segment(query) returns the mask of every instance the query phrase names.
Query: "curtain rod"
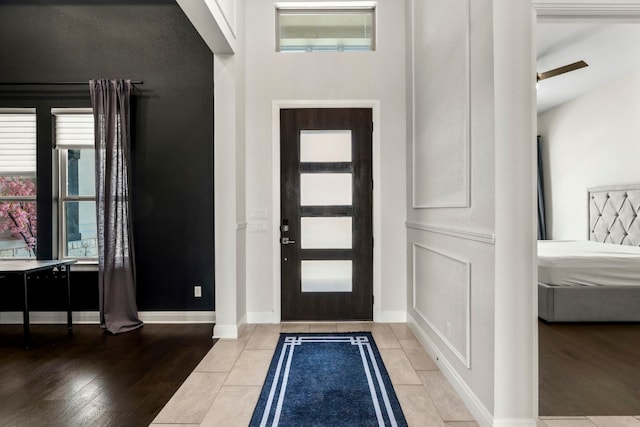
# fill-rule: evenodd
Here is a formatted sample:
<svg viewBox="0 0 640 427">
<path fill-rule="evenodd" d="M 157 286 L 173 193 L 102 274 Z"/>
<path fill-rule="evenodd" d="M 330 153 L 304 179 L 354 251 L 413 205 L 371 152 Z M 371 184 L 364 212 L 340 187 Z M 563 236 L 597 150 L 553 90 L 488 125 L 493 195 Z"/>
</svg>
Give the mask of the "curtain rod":
<svg viewBox="0 0 640 427">
<path fill-rule="evenodd" d="M 52 85 L 50 86 L 57 85 L 88 85 L 89 83 L 88 81 L 82 82 L 74 82 L 68 81 L 70 82 L 0 82 L 0 85 L 11 86 L 47 86 Z M 133 84 L 142 85 L 144 81 L 136 81 L 132 80 L 131 83 Z"/>
</svg>

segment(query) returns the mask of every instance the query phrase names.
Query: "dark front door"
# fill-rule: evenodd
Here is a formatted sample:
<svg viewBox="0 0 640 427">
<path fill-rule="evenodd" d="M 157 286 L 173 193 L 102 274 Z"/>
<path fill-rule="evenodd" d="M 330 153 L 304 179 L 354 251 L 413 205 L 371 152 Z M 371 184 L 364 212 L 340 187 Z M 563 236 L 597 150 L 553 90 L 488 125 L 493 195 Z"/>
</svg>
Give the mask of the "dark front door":
<svg viewBox="0 0 640 427">
<path fill-rule="evenodd" d="M 372 141 L 372 110 L 357 108 L 283 109 L 280 115 L 281 149 L 281 256 L 282 320 L 372 320 L 373 310 Z"/>
</svg>

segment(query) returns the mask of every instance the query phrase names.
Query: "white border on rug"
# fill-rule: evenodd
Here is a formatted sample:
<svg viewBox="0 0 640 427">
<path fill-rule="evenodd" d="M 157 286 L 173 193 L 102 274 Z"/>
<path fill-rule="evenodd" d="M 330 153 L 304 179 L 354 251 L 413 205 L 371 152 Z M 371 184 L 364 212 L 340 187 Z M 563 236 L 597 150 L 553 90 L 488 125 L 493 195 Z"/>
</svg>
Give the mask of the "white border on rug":
<svg viewBox="0 0 640 427">
<path fill-rule="evenodd" d="M 275 411 L 271 425 L 278 425 L 283 405 L 292 361 L 295 348 L 305 343 L 330 343 L 343 342 L 358 346 L 366 376 L 377 419 L 379 425 L 385 425 L 382 409 L 383 406 L 392 426 L 397 427 L 397 422 L 395 416 L 380 369 L 368 336 L 356 334 L 355 335 L 327 336 L 320 335 L 316 336 L 286 336 L 283 343 L 274 374 L 268 397 L 262 416 L 260 426 L 266 426 L 271 413 Z M 382 401 L 381 402 L 376 389 L 376 382 L 379 388 Z M 373 370 L 373 374 L 369 366 L 369 362 Z"/>
</svg>

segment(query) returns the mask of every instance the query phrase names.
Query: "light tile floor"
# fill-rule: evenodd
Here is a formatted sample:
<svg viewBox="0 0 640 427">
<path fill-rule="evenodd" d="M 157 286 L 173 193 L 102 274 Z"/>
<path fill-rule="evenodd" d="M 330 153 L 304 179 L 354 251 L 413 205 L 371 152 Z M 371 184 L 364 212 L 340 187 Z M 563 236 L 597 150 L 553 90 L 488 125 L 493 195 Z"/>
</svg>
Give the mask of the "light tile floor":
<svg viewBox="0 0 640 427">
<path fill-rule="evenodd" d="M 356 323 L 285 323 L 276 325 L 242 325 L 238 340 L 221 339 L 217 342 L 154 420 L 151 427 L 223 426 L 227 427 L 248 425 L 259 396 L 280 332 L 346 332 L 371 331 L 389 374 L 409 426 L 450 427 L 479 427 L 473 417 L 406 324 Z M 550 417 L 538 420 L 538 427 L 640 427 L 640 418 L 628 417 Z"/>
<path fill-rule="evenodd" d="M 633 417 L 633 416 L 591 416 L 587 417 L 540 417 L 538 424 L 539 427 L 640 427 L 640 416 Z"/>
</svg>

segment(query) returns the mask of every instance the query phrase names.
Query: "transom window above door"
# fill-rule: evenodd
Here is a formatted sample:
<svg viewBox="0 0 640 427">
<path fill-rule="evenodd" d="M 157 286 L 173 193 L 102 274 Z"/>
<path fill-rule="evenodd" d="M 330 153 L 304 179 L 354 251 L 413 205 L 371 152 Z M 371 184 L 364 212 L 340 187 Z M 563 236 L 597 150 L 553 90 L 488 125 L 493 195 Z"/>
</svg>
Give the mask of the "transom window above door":
<svg viewBox="0 0 640 427">
<path fill-rule="evenodd" d="M 347 51 L 375 51 L 375 14 L 376 6 L 375 2 L 351 1 L 349 2 L 289 2 L 276 4 L 276 51 L 282 52 Z"/>
</svg>

